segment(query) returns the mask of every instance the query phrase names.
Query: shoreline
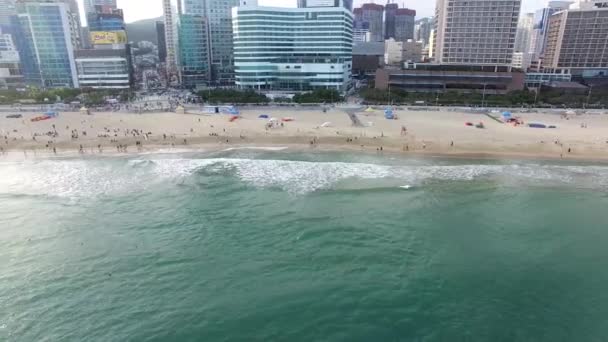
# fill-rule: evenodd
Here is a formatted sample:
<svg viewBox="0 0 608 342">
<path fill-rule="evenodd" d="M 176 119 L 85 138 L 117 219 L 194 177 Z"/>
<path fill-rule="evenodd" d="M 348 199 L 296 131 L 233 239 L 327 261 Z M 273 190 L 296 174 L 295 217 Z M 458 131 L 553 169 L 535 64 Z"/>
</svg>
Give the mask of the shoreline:
<svg viewBox="0 0 608 342">
<path fill-rule="evenodd" d="M 223 145 L 217 144 L 199 144 L 183 145 L 172 147 L 168 145 L 146 145 L 143 149 L 124 152 L 109 151 L 93 152 L 89 149 L 82 153 L 75 151 L 60 151 L 56 154 L 46 149 L 17 149 L 5 151 L 4 155 L 0 155 L 0 160 L 20 161 L 36 159 L 63 158 L 114 157 L 126 157 L 162 154 L 199 153 L 216 153 L 240 150 L 279 152 L 339 153 L 344 152 L 355 154 L 407 158 L 412 157 L 425 159 L 466 160 L 497 161 L 527 161 L 575 163 L 584 163 L 608 165 L 608 156 L 602 156 L 572 155 L 566 158 L 561 158 L 556 155 L 509 152 L 472 152 L 466 151 L 440 152 L 431 150 L 413 151 L 406 152 L 392 148 L 384 148 L 383 152 L 370 149 L 361 149 L 353 146 L 335 145 L 328 144 L 324 145 L 318 145 L 313 148 L 307 145 L 286 143 L 273 145 L 265 144 L 227 144 Z"/>
</svg>

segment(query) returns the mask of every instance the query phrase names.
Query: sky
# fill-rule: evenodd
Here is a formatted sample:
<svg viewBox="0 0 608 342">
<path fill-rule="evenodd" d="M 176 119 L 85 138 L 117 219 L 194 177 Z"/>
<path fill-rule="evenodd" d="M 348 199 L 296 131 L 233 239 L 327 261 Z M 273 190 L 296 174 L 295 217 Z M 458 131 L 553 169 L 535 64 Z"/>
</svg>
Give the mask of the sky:
<svg viewBox="0 0 608 342">
<path fill-rule="evenodd" d="M 126 22 L 131 22 L 143 19 L 159 17 L 162 16 L 162 0 L 118 0 L 118 6 L 124 10 Z M 418 18 L 434 15 L 435 0 L 397 0 L 393 2 L 401 4 L 406 4 L 408 8 L 416 9 L 418 13 Z M 265 6 L 292 7 L 296 7 L 296 0 L 259 0 L 260 5 Z M 522 12 L 531 12 L 546 5 L 547 0 L 523 0 Z M 374 2 L 380 4 L 386 4 L 386 0 L 355 0 L 355 6 L 365 2 Z M 78 0 L 82 11 L 83 7 L 83 0 Z"/>
</svg>

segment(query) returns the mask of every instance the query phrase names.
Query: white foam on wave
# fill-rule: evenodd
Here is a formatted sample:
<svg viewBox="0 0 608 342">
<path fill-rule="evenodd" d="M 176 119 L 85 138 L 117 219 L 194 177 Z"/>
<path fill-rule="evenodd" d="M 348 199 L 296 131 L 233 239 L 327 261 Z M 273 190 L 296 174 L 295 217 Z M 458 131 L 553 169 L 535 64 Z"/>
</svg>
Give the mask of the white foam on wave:
<svg viewBox="0 0 608 342">
<path fill-rule="evenodd" d="M 87 197 L 143 191 L 160 183 L 188 178 L 196 174 L 201 178 L 211 174 L 235 176 L 250 186 L 275 188 L 294 193 L 307 193 L 334 187 L 341 182 L 349 180 L 348 185 L 356 187 L 356 180 L 367 181 L 383 179 L 394 180 L 396 186 L 406 184 L 416 187 L 430 181 L 472 181 L 482 179 L 490 179 L 507 184 L 522 182 L 526 184 L 573 184 L 602 189 L 608 188 L 608 166 L 572 166 L 523 164 L 499 165 L 386 165 L 363 163 L 329 162 L 224 158 L 197 159 L 191 158 L 164 158 L 160 156 L 141 156 L 137 160 L 112 159 L 86 160 L 81 159 L 59 160 L 47 160 L 0 163 L 0 194 L 10 194 L 47 195 L 63 197 Z"/>
<path fill-rule="evenodd" d="M 303 193 L 330 188 L 338 182 L 349 179 L 371 180 L 376 179 L 393 179 L 400 182 L 416 185 L 432 180 L 447 181 L 470 181 L 485 178 L 533 183 L 542 182 L 569 184 L 583 180 L 589 180 L 596 184 L 607 185 L 608 167 L 539 165 L 462 165 L 434 166 L 412 165 L 391 166 L 375 164 L 332 162 L 315 162 L 280 160 L 238 159 L 219 158 L 211 159 L 155 160 L 156 172 L 165 177 L 188 176 L 201 169 L 208 172 L 225 173 L 232 170 L 243 181 L 253 186 L 262 187 L 276 187 L 290 192 Z"/>
<path fill-rule="evenodd" d="M 288 147 L 276 146 L 272 147 L 254 146 L 245 146 L 241 147 L 237 147 L 229 148 L 222 150 L 222 152 L 226 152 L 244 150 L 265 151 L 283 151 L 288 149 Z"/>
<path fill-rule="evenodd" d="M 380 165 L 347 163 L 324 163 L 300 161 L 243 159 L 217 158 L 215 159 L 166 159 L 154 160 L 155 172 L 162 177 L 181 177 L 188 176 L 197 171 L 202 170 L 207 172 L 224 173 L 233 171 L 241 180 L 253 186 L 264 187 L 277 187 L 289 191 L 304 193 L 326 188 L 343 179 L 352 178 L 372 179 L 389 177 L 390 167 Z"/>
<path fill-rule="evenodd" d="M 46 195 L 50 196 L 71 198 L 80 197 L 92 197 L 102 195 L 114 194 L 123 192 L 127 193 L 145 189 L 152 180 L 145 177 L 145 170 L 140 171 L 133 169 L 128 170 L 117 168 L 115 163 L 109 163 L 102 160 L 93 161 L 80 159 L 62 160 L 49 160 L 28 161 L 16 164 L 0 166 L 0 194 Z"/>
</svg>

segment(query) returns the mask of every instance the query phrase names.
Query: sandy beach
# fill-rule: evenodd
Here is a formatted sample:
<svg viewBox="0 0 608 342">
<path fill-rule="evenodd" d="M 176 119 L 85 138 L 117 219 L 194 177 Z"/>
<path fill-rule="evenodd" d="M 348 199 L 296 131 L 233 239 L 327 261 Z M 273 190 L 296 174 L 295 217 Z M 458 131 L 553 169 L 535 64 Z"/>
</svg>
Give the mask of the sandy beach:
<svg viewBox="0 0 608 342">
<path fill-rule="evenodd" d="M 145 114 L 113 113 L 94 113 L 90 115 L 62 112 L 57 118 L 36 122 L 31 121 L 38 113 L 21 113 L 24 118 L 14 119 L 7 118 L 4 112 L 0 118 L 1 152 L 21 153 L 25 155 L 62 154 L 136 153 L 172 149 L 222 149 L 240 147 L 281 147 L 329 150 L 347 150 L 411 154 L 423 154 L 462 157 L 563 159 L 608 160 L 608 115 L 573 115 L 567 119 L 555 114 L 516 114 L 526 123 L 537 122 L 558 127 L 554 129 L 539 129 L 500 123 L 483 114 L 476 114 L 454 111 L 422 111 L 396 110 L 398 120 L 386 120 L 380 107 L 374 111 L 361 110 L 356 114 L 365 127 L 355 127 L 344 109 L 334 108 L 325 113 L 319 108 L 291 108 L 262 107 L 241 109 L 241 117 L 231 122 L 231 115 L 211 114 L 206 115 L 165 113 Z M 275 127 L 268 128 L 269 119 L 258 118 L 261 114 L 276 119 Z M 484 124 L 484 129 L 466 126 L 467 122 Z M 284 118 L 294 119 L 285 123 Z"/>
</svg>

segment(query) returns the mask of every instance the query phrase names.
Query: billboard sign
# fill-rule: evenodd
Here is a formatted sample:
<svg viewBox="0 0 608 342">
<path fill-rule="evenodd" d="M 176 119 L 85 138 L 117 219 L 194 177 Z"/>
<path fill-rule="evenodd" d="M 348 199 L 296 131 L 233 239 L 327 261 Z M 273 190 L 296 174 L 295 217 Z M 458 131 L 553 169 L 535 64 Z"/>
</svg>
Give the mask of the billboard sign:
<svg viewBox="0 0 608 342">
<path fill-rule="evenodd" d="M 90 40 L 92 45 L 120 44 L 127 44 L 127 36 L 125 31 L 95 31 L 90 33 Z"/>
</svg>

